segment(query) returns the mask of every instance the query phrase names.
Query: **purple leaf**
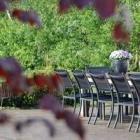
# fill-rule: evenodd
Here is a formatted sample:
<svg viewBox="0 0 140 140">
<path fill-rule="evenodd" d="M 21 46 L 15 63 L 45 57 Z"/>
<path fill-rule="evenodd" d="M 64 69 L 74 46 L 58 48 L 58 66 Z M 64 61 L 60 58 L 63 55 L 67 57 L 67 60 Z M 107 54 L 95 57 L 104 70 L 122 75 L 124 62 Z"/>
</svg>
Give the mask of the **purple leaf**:
<svg viewBox="0 0 140 140">
<path fill-rule="evenodd" d="M 26 11 L 18 9 L 14 9 L 12 12 L 12 16 L 25 23 L 29 23 L 30 25 L 34 25 L 38 27 L 41 27 L 41 22 L 39 18 L 35 12 L 30 10 L 31 11 Z"/>
<path fill-rule="evenodd" d="M 49 94 L 48 94 L 44 96 L 43 96 L 40 101 L 40 105 L 42 109 L 50 110 L 51 111 L 57 116 L 57 112 L 58 113 L 62 111 L 62 107 L 58 100 L 57 99 L 57 98 Z"/>
<path fill-rule="evenodd" d="M 8 8 L 6 1 L 7 0 L 0 0 L 0 12 L 5 12 Z"/>
<path fill-rule="evenodd" d="M 101 19 L 105 19 L 110 17 L 113 16 L 114 12 L 115 12 L 116 4 L 116 0 L 94 0 L 94 4 L 92 5 L 96 8 L 95 9 L 99 15 Z"/>
<path fill-rule="evenodd" d="M 60 0 L 59 3 L 58 7 L 59 5 L 58 9 L 59 7 L 59 13 L 63 13 L 67 11 L 70 7 L 72 4 L 71 0 Z"/>
<path fill-rule="evenodd" d="M 82 123 L 80 119 L 75 115 L 71 112 L 66 110 L 64 112 L 64 119 L 69 128 L 80 136 L 81 139 L 84 139 L 85 133 L 85 131 L 82 125 Z"/>
<path fill-rule="evenodd" d="M 78 8 L 81 9 L 86 6 L 90 4 L 92 1 L 93 0 L 73 0 L 73 4 Z"/>
<path fill-rule="evenodd" d="M 54 127 L 51 122 L 50 123 L 47 119 L 41 118 L 30 118 L 28 119 L 27 119 L 23 121 L 19 121 L 15 123 L 15 130 L 20 133 L 22 132 L 22 130 L 34 124 L 35 123 L 40 122 L 38 123 L 42 122 L 46 128 L 49 128 L 49 133 L 52 138 L 54 136 L 56 131 Z"/>
</svg>

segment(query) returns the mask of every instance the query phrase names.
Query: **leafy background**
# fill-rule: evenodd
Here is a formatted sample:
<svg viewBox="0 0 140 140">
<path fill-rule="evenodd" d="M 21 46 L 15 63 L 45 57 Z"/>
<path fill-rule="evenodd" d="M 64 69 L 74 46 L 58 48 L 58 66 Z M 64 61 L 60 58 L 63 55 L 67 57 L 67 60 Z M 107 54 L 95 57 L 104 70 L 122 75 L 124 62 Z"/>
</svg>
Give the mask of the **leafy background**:
<svg viewBox="0 0 140 140">
<path fill-rule="evenodd" d="M 53 69 L 62 68 L 69 70 L 76 69 L 81 69 L 87 66 L 110 66 L 111 64 L 109 57 L 111 52 L 117 49 L 122 49 L 130 51 L 134 57 L 130 62 L 129 71 L 140 71 L 140 38 L 139 40 L 140 32 L 140 0 L 135 0 L 132 4 L 132 0 L 124 0 L 120 2 L 127 3 L 128 7 L 130 7 L 132 11 L 133 24 L 134 24 L 133 30 L 131 33 L 130 42 L 127 44 L 118 44 L 113 41 L 111 36 L 111 32 L 113 24 L 113 20 L 112 19 L 105 21 L 100 20 L 96 14 L 92 7 L 87 7 L 83 10 L 80 11 L 75 8 L 71 8 L 68 12 L 63 15 L 58 14 L 57 4 L 58 0 L 27 0 L 20 3 L 16 2 L 11 5 L 13 7 L 25 9 L 33 9 L 37 12 L 41 19 L 43 23 L 43 28 L 39 29 L 34 28 L 15 20 L 8 19 L 8 16 L 4 14 L 1 14 L 0 25 L 0 57 L 12 56 L 16 57 L 24 68 L 25 73 L 30 75 L 35 72 L 37 73 L 39 72 L 50 73 Z M 20 102 L 14 104 L 21 104 L 29 106 L 33 104 L 37 104 L 36 97 L 30 95 L 17 100 Z M 38 91 L 35 92 L 38 93 Z"/>
<path fill-rule="evenodd" d="M 85 8 L 84 10 L 80 11 L 75 8 L 69 10 L 69 12 L 63 15 L 58 14 L 57 4 L 57 0 L 35 0 L 27 0 L 26 2 L 18 3 L 13 3 L 11 7 L 16 7 L 24 9 L 33 9 L 37 11 L 43 23 L 43 28 L 39 29 L 36 29 L 18 22 L 18 21 L 8 19 L 7 15 L 0 15 L 5 18 L 0 19 L 0 49 L 0 57 L 13 56 L 17 58 L 20 62 L 24 68 L 27 73 L 37 72 L 40 71 L 49 72 L 57 68 L 64 68 L 69 70 L 74 69 L 83 68 L 87 66 L 99 66 L 104 65 L 110 66 L 110 60 L 108 59 L 111 52 L 114 50 L 122 48 L 131 52 L 133 56 L 133 59 L 130 63 L 130 70 L 139 71 L 140 67 L 139 60 L 139 53 L 140 51 L 139 46 L 140 38 L 139 40 L 140 29 L 139 25 L 140 21 L 140 14 L 139 16 L 140 8 L 140 1 L 135 1 L 135 3 L 131 4 L 130 0 L 124 0 L 123 2 L 127 3 L 132 10 L 132 15 L 134 22 L 134 27 L 131 36 L 129 44 L 117 44 L 112 40 L 111 33 L 112 26 L 113 20 L 105 21 L 101 21 L 96 15 L 94 10 L 90 7 Z"/>
</svg>

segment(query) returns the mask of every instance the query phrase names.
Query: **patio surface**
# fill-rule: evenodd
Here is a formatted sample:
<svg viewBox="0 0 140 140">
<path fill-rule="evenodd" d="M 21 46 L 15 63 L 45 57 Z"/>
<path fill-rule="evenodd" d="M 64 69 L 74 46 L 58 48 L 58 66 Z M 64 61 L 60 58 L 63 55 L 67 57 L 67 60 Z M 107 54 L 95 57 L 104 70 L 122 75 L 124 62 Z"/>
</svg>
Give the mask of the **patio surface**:
<svg viewBox="0 0 140 140">
<path fill-rule="evenodd" d="M 54 138 L 50 138 L 48 132 L 44 126 L 40 124 L 35 124 L 31 127 L 25 129 L 24 132 L 24 133 L 19 134 L 15 133 L 14 128 L 13 130 L 13 125 L 10 124 L 6 125 L 1 125 L 0 128 L 0 140 L 52 140 L 79 140 L 79 137 L 78 137 L 72 132 L 67 128 L 63 121 L 61 121 L 55 120 L 55 119 L 51 113 L 42 111 L 38 109 L 23 110 L 17 109 L 5 109 L 4 112 L 6 112 L 12 116 L 12 120 L 13 122 L 16 120 L 23 120 L 30 117 L 39 117 L 48 118 L 54 124 L 55 124 L 57 130 L 56 133 L 57 133 L 55 137 Z M 99 120 L 96 125 L 88 124 L 87 123 L 87 118 L 82 118 L 82 120 L 86 130 L 86 135 L 85 140 L 130 140 L 139 140 L 140 138 L 140 132 L 136 134 L 134 132 L 130 132 L 130 134 L 127 129 L 128 123 L 122 124 L 124 125 L 119 124 L 115 130 L 111 128 L 106 128 L 106 125 L 107 121 L 103 121 Z"/>
</svg>

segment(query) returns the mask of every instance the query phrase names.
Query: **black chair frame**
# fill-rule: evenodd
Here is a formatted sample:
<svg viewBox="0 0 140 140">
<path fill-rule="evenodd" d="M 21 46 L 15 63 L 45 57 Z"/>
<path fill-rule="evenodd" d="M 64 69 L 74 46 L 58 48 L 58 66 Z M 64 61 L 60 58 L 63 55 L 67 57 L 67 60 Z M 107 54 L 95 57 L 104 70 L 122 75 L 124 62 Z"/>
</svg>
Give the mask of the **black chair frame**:
<svg viewBox="0 0 140 140">
<path fill-rule="evenodd" d="M 132 109 L 133 109 L 130 123 L 128 129 L 130 131 L 132 127 L 134 120 L 135 112 L 134 114 L 135 106 L 134 92 L 131 88 L 125 75 L 120 73 L 121 74 L 110 74 L 110 77 L 116 90 L 116 103 L 115 103 L 118 107 L 117 115 L 116 118 L 113 128 L 116 128 L 119 118 L 120 117 L 121 117 L 121 121 L 122 123 L 123 115 L 121 108 L 122 110 L 123 108 L 123 106 L 132 107 Z M 131 98 L 128 98 L 127 94 L 128 96 L 128 94 L 131 95 Z"/>
<path fill-rule="evenodd" d="M 96 116 L 94 120 L 94 123 L 95 125 L 100 109 L 101 111 L 100 106 L 102 103 L 105 107 L 105 103 L 107 103 L 107 102 L 111 104 L 111 111 L 107 126 L 108 127 L 110 126 L 112 119 L 114 111 L 114 93 L 112 87 L 109 83 L 105 75 L 106 74 L 94 74 L 90 73 L 90 75 L 93 80 L 95 84 L 95 86 L 97 90 L 97 109 Z M 105 109 L 104 112 L 105 114 Z"/>
<path fill-rule="evenodd" d="M 76 103 L 78 98 L 80 98 L 79 94 L 76 94 L 75 90 L 74 85 L 67 71 L 65 70 L 55 70 L 55 73 L 59 75 L 61 80 L 63 83 L 63 94 L 62 105 L 64 109 L 65 100 L 73 100 L 74 104 L 74 108 L 73 111 L 75 114 L 76 107 Z M 66 93 L 65 93 L 67 89 L 71 89 L 71 94 L 70 95 L 66 95 Z"/>
<path fill-rule="evenodd" d="M 92 111 L 90 111 L 93 112 L 94 105 L 94 101 L 97 101 L 97 95 L 93 93 L 93 91 L 91 86 L 86 76 L 86 73 L 83 71 L 74 70 L 73 73 L 74 76 L 77 82 L 80 95 L 80 108 L 78 116 L 80 116 L 81 111 L 82 107 L 82 102 L 85 101 L 92 102 Z M 92 113 L 91 113 L 89 119 L 88 124 L 90 121 L 90 120 Z"/>
<path fill-rule="evenodd" d="M 137 133 L 140 126 L 140 109 L 139 111 L 140 107 L 140 75 L 135 76 L 137 75 L 130 75 L 129 78 L 131 81 L 134 87 L 136 92 L 135 93 L 136 97 L 137 95 L 138 105 L 138 109 L 137 107 L 138 111 L 138 117 L 137 115 L 138 120 L 137 123 L 137 128 L 136 126 L 135 132 Z"/>
</svg>

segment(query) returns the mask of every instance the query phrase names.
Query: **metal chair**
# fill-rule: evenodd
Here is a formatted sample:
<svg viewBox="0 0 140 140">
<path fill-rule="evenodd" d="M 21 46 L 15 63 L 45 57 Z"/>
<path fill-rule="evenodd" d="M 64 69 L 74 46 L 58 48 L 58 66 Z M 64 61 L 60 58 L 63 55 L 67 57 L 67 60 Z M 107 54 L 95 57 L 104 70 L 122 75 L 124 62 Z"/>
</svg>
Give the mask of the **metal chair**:
<svg viewBox="0 0 140 140">
<path fill-rule="evenodd" d="M 136 76 L 140 77 L 140 72 L 128 72 L 127 74 L 129 75 L 127 76 L 138 77 Z"/>
<path fill-rule="evenodd" d="M 11 89 L 10 89 L 6 83 L 2 83 L 0 89 L 0 106 L 2 107 L 4 99 L 11 98 L 13 95 L 13 93 Z"/>
<path fill-rule="evenodd" d="M 98 116 L 98 114 L 102 114 L 102 112 L 99 113 L 99 111 L 103 111 L 100 109 L 100 105 L 103 104 L 105 105 L 105 103 L 110 103 L 111 105 L 111 112 L 107 126 L 108 127 L 109 127 L 112 120 L 113 115 L 114 111 L 114 99 L 115 101 L 114 93 L 112 87 L 109 83 L 105 75 L 106 74 L 94 74 L 90 73 L 90 75 L 94 82 L 97 90 L 97 109 L 96 116 L 94 120 L 94 124 L 95 124 Z M 104 113 L 105 115 L 105 111 L 104 109 Z"/>
<path fill-rule="evenodd" d="M 98 74 L 102 74 L 109 73 L 110 72 L 110 68 L 105 66 L 100 66 L 96 67 L 87 67 L 86 70 L 87 73 Z"/>
<path fill-rule="evenodd" d="M 138 109 L 137 107 L 138 110 L 138 114 L 137 119 L 138 117 L 137 126 L 135 130 L 136 134 L 137 133 L 140 126 L 140 75 L 131 75 L 133 74 L 129 75 L 129 79 L 130 79 L 135 89 L 136 93 L 135 93 L 137 98 L 138 104 Z"/>
<path fill-rule="evenodd" d="M 65 100 L 73 100 L 74 104 L 74 108 L 73 111 L 75 114 L 76 106 L 76 100 L 81 97 L 80 96 L 79 94 L 76 94 L 72 80 L 71 80 L 69 75 L 67 71 L 65 70 L 55 70 L 55 73 L 59 75 L 61 80 L 63 83 L 64 88 L 63 93 L 62 105 L 64 108 Z M 68 90 L 71 90 L 71 93 L 69 94 L 68 95 L 66 91 Z"/>
<path fill-rule="evenodd" d="M 136 103 L 134 97 L 134 92 L 131 88 L 129 84 L 127 79 L 126 78 L 124 74 L 110 74 L 110 77 L 116 90 L 116 98 L 117 96 L 116 100 L 117 99 L 115 104 L 118 106 L 118 109 L 116 118 L 113 128 L 116 128 L 117 122 L 118 124 L 119 116 L 121 116 L 121 120 L 123 119 L 122 117 L 123 113 L 121 113 L 121 110 L 123 106 L 127 106 L 132 107 L 133 111 L 132 112 L 131 121 L 129 126 L 128 129 L 130 131 L 134 120 L 135 112 L 134 114 L 135 106 Z M 129 94 L 131 97 L 130 99 L 128 96 Z"/>
<path fill-rule="evenodd" d="M 110 72 L 110 68 L 106 66 L 93 66 L 91 67 L 86 67 L 85 71 L 86 71 L 88 79 L 89 79 L 90 83 L 94 88 L 95 86 L 93 80 L 92 81 L 89 73 L 96 74 L 106 74 Z M 105 102 L 101 104 L 100 105 L 100 110 L 105 110 Z M 105 114 L 101 115 L 103 114 L 100 114 L 100 117 L 104 119 L 105 118 Z"/>
<path fill-rule="evenodd" d="M 80 116 L 82 105 L 83 101 L 93 102 L 92 103 L 92 108 L 91 115 L 90 115 L 88 123 L 90 122 L 91 116 L 93 111 L 94 105 L 94 101 L 97 101 L 97 95 L 93 93 L 92 87 L 91 86 L 88 80 L 84 71 L 81 71 L 75 70 L 74 69 L 73 74 L 77 82 L 80 95 L 80 108 L 78 116 Z"/>
</svg>

